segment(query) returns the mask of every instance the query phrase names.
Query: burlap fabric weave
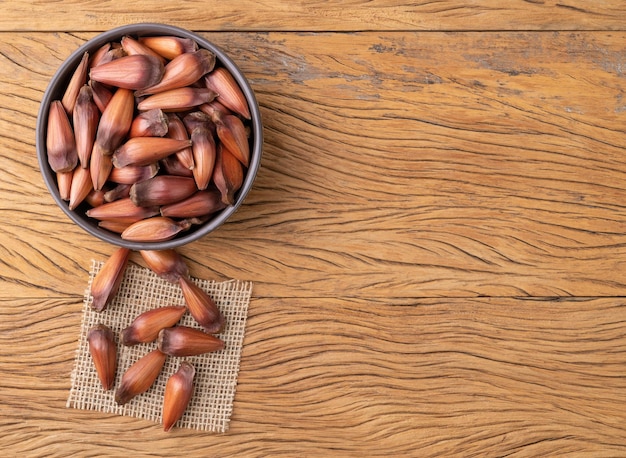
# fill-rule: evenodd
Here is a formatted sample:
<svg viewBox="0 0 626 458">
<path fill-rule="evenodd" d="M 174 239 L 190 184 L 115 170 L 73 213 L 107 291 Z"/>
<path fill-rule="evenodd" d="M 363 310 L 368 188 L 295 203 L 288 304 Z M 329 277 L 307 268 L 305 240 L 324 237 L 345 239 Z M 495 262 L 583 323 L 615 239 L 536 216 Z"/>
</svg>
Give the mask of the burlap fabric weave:
<svg viewBox="0 0 626 458">
<path fill-rule="evenodd" d="M 225 343 L 225 348 L 217 352 L 186 358 L 168 357 L 159 377 L 148 391 L 136 397 L 124 406 L 118 406 L 114 399 L 114 394 L 126 369 L 141 357 L 156 347 L 156 343 L 125 347 L 119 343 L 119 332 L 130 324 L 136 316 L 147 310 L 166 305 L 184 305 L 184 300 L 179 286 L 161 279 L 148 269 L 129 262 L 118 294 L 104 312 L 97 312 L 92 309 L 91 282 L 104 263 L 93 260 L 83 306 L 83 315 L 78 346 L 71 378 L 71 387 L 67 403 L 68 408 L 84 409 L 135 417 L 161 423 L 163 393 L 168 378 L 178 369 L 180 363 L 184 358 L 196 367 L 194 394 L 186 411 L 175 427 L 215 432 L 225 432 L 228 428 L 233 406 L 252 283 L 235 280 L 219 282 L 191 278 L 213 298 L 226 319 L 226 328 L 219 336 Z M 100 323 L 110 326 L 118 340 L 118 367 L 114 389 L 106 392 L 102 389 L 90 355 L 86 339 L 89 328 Z M 200 328 L 187 312 L 178 324 Z"/>
</svg>

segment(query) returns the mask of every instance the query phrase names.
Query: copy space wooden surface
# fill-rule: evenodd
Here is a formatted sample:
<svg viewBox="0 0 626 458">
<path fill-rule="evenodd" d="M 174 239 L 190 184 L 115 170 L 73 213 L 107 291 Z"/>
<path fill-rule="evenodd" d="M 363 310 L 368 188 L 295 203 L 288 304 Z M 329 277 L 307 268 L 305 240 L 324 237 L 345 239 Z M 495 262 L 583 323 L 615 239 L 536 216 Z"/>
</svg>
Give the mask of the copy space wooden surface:
<svg viewBox="0 0 626 458">
<path fill-rule="evenodd" d="M 626 67 L 624 2 L 527 1 L 485 2 L 319 2 L 295 5 L 285 2 L 186 2 L 184 8 L 159 9 L 154 1 L 124 4 L 69 1 L 60 3 L 5 2 L 0 20 L 0 342 L 0 449 L 16 456 L 127 456 L 131 455 L 260 456 L 626 456 L 626 172 Z M 72 225 L 47 194 L 36 163 L 34 132 L 39 102 L 50 78 L 64 59 L 84 41 L 113 26 L 136 21 L 167 22 L 196 30 L 229 52 L 248 77 L 261 105 L 265 137 L 263 164 L 251 194 L 236 215 L 218 231 L 182 249 L 194 276 L 219 279 L 238 278 L 255 282 L 230 431 L 221 436 L 178 429 L 167 435 L 156 425 L 139 420 L 65 408 L 90 260 L 106 258 L 113 250 Z"/>
</svg>

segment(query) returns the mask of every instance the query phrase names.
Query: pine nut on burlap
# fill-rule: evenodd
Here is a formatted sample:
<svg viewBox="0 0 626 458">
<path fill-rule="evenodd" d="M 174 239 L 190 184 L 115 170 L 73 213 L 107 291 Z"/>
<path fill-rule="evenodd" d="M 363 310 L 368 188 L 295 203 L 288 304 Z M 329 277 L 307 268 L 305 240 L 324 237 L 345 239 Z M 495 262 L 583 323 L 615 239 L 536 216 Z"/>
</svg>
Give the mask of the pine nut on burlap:
<svg viewBox="0 0 626 458">
<path fill-rule="evenodd" d="M 130 347 L 123 346 L 119 341 L 119 333 L 133 321 L 136 316 L 147 310 L 166 305 L 185 305 L 180 286 L 164 281 L 150 270 L 132 263 L 128 264 L 118 294 L 103 312 L 97 312 L 92 309 L 91 283 L 104 262 L 93 261 L 84 298 L 82 322 L 74 366 L 71 376 L 71 387 L 66 407 L 130 416 L 160 423 L 162 419 L 162 404 L 165 385 L 169 377 L 177 371 L 181 360 L 188 360 L 196 369 L 193 395 L 186 411 L 174 427 L 216 432 L 226 432 L 232 411 L 248 309 L 253 283 L 236 280 L 218 282 L 192 278 L 192 280 L 212 297 L 225 317 L 226 327 L 219 336 L 225 343 L 225 348 L 217 352 L 186 358 L 168 357 L 158 378 L 148 391 L 134 398 L 124 406 L 118 406 L 114 399 L 114 394 L 126 369 L 144 355 L 156 347 L 156 343 L 142 344 Z M 114 389 L 107 391 L 103 390 L 94 367 L 86 338 L 91 327 L 100 323 L 109 326 L 116 336 L 118 351 L 118 365 Z M 181 319 L 179 324 L 201 329 L 188 312 Z"/>
</svg>

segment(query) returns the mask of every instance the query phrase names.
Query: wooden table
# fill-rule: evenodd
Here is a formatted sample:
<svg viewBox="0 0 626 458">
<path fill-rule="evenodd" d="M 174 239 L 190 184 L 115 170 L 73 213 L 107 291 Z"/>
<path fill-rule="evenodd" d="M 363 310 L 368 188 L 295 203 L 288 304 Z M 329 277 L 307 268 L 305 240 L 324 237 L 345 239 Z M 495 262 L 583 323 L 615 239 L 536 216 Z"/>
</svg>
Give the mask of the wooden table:
<svg viewBox="0 0 626 458">
<path fill-rule="evenodd" d="M 626 1 L 471 1 L 188 2 L 165 8 L 162 2 L 29 2 L 3 2 L 0 20 L 0 233 L 0 448 L 4 456 L 464 456 L 626 456 L 626 14 Z M 98 33 L 130 22 L 165 22 L 197 31 L 230 53 L 249 79 L 261 105 L 265 137 L 263 163 L 253 189 L 238 213 L 219 230 L 181 250 L 196 277 L 221 280 L 236 278 L 255 282 L 230 430 L 222 435 L 179 429 L 165 435 L 157 424 L 135 419 L 65 408 L 91 259 L 105 260 L 114 250 L 73 225 L 47 194 L 35 156 L 35 125 L 40 99 L 54 71 L 73 50 Z"/>
</svg>

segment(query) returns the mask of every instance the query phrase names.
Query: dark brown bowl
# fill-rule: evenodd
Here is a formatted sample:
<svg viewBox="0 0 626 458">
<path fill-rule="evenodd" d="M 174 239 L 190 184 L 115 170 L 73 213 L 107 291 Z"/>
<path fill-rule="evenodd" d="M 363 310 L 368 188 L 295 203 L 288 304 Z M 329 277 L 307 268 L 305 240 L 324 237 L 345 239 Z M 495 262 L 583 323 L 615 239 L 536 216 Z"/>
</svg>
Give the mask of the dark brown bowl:
<svg viewBox="0 0 626 458">
<path fill-rule="evenodd" d="M 36 145 L 39 164 L 43 178 L 54 200 L 69 218 L 90 234 L 106 242 L 133 250 L 158 250 L 174 248 L 190 243 L 206 235 L 225 223 L 241 205 L 252 186 L 261 163 L 263 136 L 261 116 L 256 98 L 246 78 L 231 58 L 215 45 L 202 37 L 190 31 L 170 25 L 151 23 L 142 23 L 122 26 L 103 33 L 86 42 L 68 57 L 53 76 L 44 94 L 39 111 L 36 128 Z M 241 188 L 235 196 L 235 203 L 216 213 L 204 224 L 198 225 L 170 240 L 161 242 L 135 242 L 122 239 L 120 235 L 99 227 L 97 221 L 86 216 L 84 205 L 74 210 L 70 210 L 67 202 L 61 198 L 57 185 L 56 174 L 50 167 L 47 160 L 46 135 L 49 107 L 52 101 L 61 99 L 72 75 L 86 51 L 91 54 L 108 42 L 119 42 L 126 34 L 135 37 L 147 36 L 170 35 L 196 40 L 199 47 L 212 51 L 216 56 L 216 66 L 223 66 L 232 74 L 242 90 L 247 100 L 251 114 L 250 129 L 250 162 Z"/>
</svg>

